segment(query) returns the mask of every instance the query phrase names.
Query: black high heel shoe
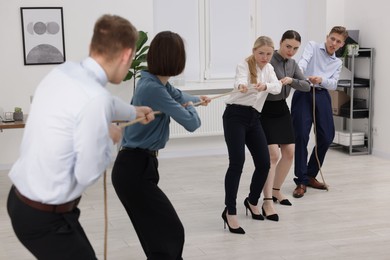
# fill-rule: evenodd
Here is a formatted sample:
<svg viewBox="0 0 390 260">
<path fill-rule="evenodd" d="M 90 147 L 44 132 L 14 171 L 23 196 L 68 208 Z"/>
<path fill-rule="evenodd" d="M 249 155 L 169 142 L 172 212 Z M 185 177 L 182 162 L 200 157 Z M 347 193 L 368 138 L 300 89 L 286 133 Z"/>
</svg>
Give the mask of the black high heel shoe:
<svg viewBox="0 0 390 260">
<path fill-rule="evenodd" d="M 284 199 L 278 202 L 282 205 L 288 206 L 292 206 L 292 204 L 288 199 Z M 278 200 L 276 197 L 272 196 L 273 202 L 277 202 Z M 280 191 L 280 189 L 274 188 L 272 189 L 275 190 Z"/>
<path fill-rule="evenodd" d="M 257 214 L 253 213 L 253 212 L 250 207 L 248 198 L 247 198 L 244 200 L 244 204 L 246 208 L 246 215 L 248 215 L 248 208 L 250 212 L 253 219 L 260 220 L 264 220 L 264 216 L 260 214 Z"/>
<path fill-rule="evenodd" d="M 265 211 L 263 205 L 262 207 L 262 213 L 265 217 L 266 218 L 269 220 L 275 221 L 279 221 L 279 217 L 278 214 L 267 215 Z M 274 200 L 271 198 L 265 198 L 262 200 Z"/>
<path fill-rule="evenodd" d="M 245 234 L 244 228 L 243 230 L 241 227 L 235 228 L 231 228 L 227 220 L 227 208 L 225 207 L 224 211 L 222 213 L 222 218 L 224 221 L 224 229 L 226 229 L 226 223 L 228 227 L 230 232 L 232 233 L 239 234 Z"/>
</svg>

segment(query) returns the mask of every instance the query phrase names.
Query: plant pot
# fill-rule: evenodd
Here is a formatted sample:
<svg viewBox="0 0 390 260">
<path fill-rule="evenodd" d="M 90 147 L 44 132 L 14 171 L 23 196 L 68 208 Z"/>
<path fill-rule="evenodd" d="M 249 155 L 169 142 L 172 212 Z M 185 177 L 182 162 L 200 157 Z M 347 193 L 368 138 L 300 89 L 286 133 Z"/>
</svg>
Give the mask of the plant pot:
<svg viewBox="0 0 390 260">
<path fill-rule="evenodd" d="M 23 121 L 23 112 L 14 112 L 13 115 L 13 119 L 16 121 Z"/>
</svg>

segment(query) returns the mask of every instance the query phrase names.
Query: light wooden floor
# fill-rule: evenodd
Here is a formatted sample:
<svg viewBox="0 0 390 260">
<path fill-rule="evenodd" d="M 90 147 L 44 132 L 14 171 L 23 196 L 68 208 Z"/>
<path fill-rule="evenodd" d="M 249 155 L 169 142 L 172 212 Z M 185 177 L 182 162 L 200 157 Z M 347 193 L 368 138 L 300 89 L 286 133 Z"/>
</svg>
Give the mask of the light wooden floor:
<svg viewBox="0 0 390 260">
<path fill-rule="evenodd" d="M 246 216 L 243 201 L 248 192 L 248 185 L 253 167 L 249 155 L 241 181 L 238 197 L 238 215 L 241 225 L 246 231 L 245 235 L 232 234 L 223 229 L 221 214 L 224 207 L 224 176 L 227 166 L 227 156 L 211 150 L 199 150 L 202 144 L 189 146 L 187 141 L 184 150 L 178 153 L 168 149 L 161 153 L 160 160 L 161 187 L 174 205 L 183 223 L 186 233 L 186 240 L 183 257 L 190 260 L 227 259 L 251 260 L 256 259 L 278 260 L 313 259 L 345 259 L 349 260 L 364 259 L 390 259 L 390 161 L 370 156 L 350 156 L 338 150 L 329 150 L 323 170 L 326 181 L 330 187 L 329 192 L 309 188 L 304 198 L 296 199 L 291 196 L 295 186 L 292 180 L 293 172 L 288 176 L 283 190 L 293 204 L 292 208 L 275 204 L 280 217 L 280 222 L 264 221 L 256 221 Z M 109 212 L 108 259 L 146 259 L 130 222 L 114 192 L 108 173 Z M 103 259 L 104 217 L 103 206 L 103 183 L 101 178 L 98 183 L 88 189 L 81 202 L 81 221 L 95 249 L 99 259 Z M 27 250 L 17 240 L 12 230 L 5 206 L 10 183 L 6 171 L 0 173 L 0 259 L 33 259 Z M 191 149 L 197 156 L 177 158 L 178 154 L 185 156 Z M 224 149 L 223 144 L 219 147 Z"/>
</svg>

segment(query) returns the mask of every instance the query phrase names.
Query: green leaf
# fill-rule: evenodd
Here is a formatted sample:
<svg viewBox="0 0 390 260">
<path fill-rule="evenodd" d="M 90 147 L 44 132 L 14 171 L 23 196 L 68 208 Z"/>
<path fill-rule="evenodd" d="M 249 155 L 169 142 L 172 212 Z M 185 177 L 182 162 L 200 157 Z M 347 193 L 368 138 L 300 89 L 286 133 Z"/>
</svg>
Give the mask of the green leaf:
<svg viewBox="0 0 390 260">
<path fill-rule="evenodd" d="M 138 54 L 139 55 L 144 54 L 149 48 L 149 46 L 144 46 L 142 49 L 137 52 Z"/>
<path fill-rule="evenodd" d="M 131 69 L 137 69 L 138 65 L 139 67 L 140 65 L 142 62 L 143 61 L 135 60 L 134 60 L 131 66 Z"/>
<path fill-rule="evenodd" d="M 147 33 L 143 32 L 144 31 L 139 31 L 138 38 L 138 40 L 136 44 L 136 47 L 137 53 L 147 41 L 148 40 Z"/>
<path fill-rule="evenodd" d="M 127 81 L 133 78 L 134 74 L 132 71 L 131 72 L 130 70 L 126 76 L 123 81 Z"/>
<path fill-rule="evenodd" d="M 139 66 L 138 69 L 139 71 L 144 70 L 148 70 L 148 67 L 146 66 Z"/>
<path fill-rule="evenodd" d="M 148 37 L 146 32 L 142 31 L 138 31 L 138 39 L 136 43 L 136 52 L 133 60 L 128 73 L 124 79 L 123 81 L 125 81 L 129 80 L 133 78 L 135 79 L 141 77 L 140 76 L 140 72 L 141 70 L 145 70 L 147 69 L 147 65 L 145 65 L 146 61 L 147 53 L 149 46 L 145 45 L 148 40 Z M 135 80 L 134 81 L 134 89 L 135 87 Z"/>
<path fill-rule="evenodd" d="M 142 62 L 146 62 L 147 58 L 147 54 L 144 54 L 140 55 L 137 59 L 137 60 Z"/>
</svg>

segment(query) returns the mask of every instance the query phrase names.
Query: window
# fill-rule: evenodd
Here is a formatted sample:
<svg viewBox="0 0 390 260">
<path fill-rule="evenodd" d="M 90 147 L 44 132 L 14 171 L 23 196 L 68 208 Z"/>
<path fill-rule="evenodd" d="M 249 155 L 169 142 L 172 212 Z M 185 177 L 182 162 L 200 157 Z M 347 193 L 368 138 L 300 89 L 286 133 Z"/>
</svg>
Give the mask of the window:
<svg viewBox="0 0 390 260">
<path fill-rule="evenodd" d="M 256 38 L 261 35 L 266 35 L 272 38 L 275 45 L 275 49 L 279 49 L 279 40 L 285 31 L 291 29 L 298 31 L 302 37 L 302 44 L 299 51 L 294 58 L 298 60 L 308 39 L 308 18 L 307 11 L 309 0 L 295 0 L 288 2 L 281 0 L 189 0 L 154 0 L 154 33 L 165 30 L 169 30 L 179 33 L 186 42 L 187 62 L 184 75 L 180 75 L 181 81 L 192 82 L 212 82 L 224 79 L 230 79 L 234 77 L 236 65 L 251 54 L 251 49 Z"/>
<path fill-rule="evenodd" d="M 242 0 L 238 1 L 232 0 L 154 0 L 154 27 L 155 33 L 162 31 L 169 30 L 173 31 L 181 35 L 185 41 L 187 54 L 187 62 L 183 77 L 188 82 L 201 82 L 209 80 L 229 79 L 234 77 L 236 65 L 246 57 L 250 55 L 253 42 L 255 38 L 255 33 L 256 19 L 255 21 L 256 4 L 256 0 Z"/>
</svg>

